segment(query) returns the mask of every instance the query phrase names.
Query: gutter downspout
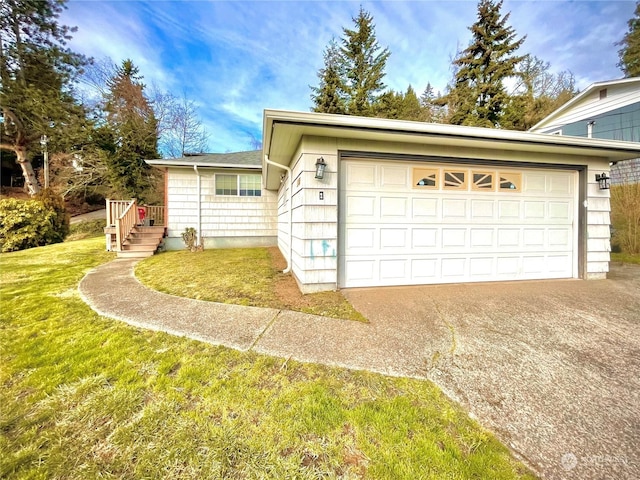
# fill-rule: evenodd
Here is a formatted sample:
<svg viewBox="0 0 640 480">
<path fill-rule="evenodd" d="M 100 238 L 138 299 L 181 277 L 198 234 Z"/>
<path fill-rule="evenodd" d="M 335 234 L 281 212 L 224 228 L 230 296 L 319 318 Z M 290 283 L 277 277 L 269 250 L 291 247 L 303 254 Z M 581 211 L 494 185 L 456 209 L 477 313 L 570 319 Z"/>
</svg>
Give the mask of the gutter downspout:
<svg viewBox="0 0 640 480">
<path fill-rule="evenodd" d="M 288 198 L 287 200 L 289 209 L 288 212 L 289 234 L 289 248 L 288 254 L 286 259 L 287 263 L 287 268 L 281 272 L 285 274 L 290 272 L 292 268 L 292 204 L 291 200 L 292 196 L 292 176 L 291 169 L 287 166 L 279 164 L 274 162 L 269 159 L 267 154 L 265 154 L 264 159 L 267 165 L 271 165 L 277 168 L 283 169 L 287 172 L 288 182 Z"/>
<path fill-rule="evenodd" d="M 196 245 L 201 247 L 201 177 L 198 170 L 197 165 L 194 164 L 193 167 L 195 173 L 197 177 L 197 238 Z"/>
</svg>

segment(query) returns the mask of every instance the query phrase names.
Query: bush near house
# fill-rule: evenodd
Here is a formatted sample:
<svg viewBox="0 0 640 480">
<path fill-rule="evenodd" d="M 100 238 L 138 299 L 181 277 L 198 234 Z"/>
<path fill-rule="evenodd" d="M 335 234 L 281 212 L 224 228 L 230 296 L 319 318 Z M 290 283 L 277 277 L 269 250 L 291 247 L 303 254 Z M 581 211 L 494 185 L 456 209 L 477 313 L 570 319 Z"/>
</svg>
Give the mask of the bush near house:
<svg viewBox="0 0 640 480">
<path fill-rule="evenodd" d="M 614 248 L 625 254 L 640 254 L 640 183 L 616 185 L 611 187 L 611 220 L 613 228 L 613 236 L 612 240 Z"/>
<path fill-rule="evenodd" d="M 33 200 L 21 200 L 12 198 L 0 200 L 0 251 L 7 252 L 20 250 L 62 242 L 69 232 L 69 216 L 65 209 L 63 199 L 49 190 L 44 190 Z"/>
<path fill-rule="evenodd" d="M 52 220 L 54 212 L 46 207 L 42 202 L 35 200 L 29 200 L 25 201 L 13 199 L 0 200 L 0 251 L 7 252 L 21 250 L 51 243 L 53 233 Z"/>
</svg>

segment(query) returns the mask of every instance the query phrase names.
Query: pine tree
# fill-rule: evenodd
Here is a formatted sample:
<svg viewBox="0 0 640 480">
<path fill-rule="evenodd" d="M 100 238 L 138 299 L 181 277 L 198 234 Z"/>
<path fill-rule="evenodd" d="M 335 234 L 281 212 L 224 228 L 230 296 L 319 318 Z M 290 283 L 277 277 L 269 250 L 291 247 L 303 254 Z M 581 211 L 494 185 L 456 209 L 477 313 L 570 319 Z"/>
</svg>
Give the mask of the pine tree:
<svg viewBox="0 0 640 480">
<path fill-rule="evenodd" d="M 72 84 L 87 59 L 64 47 L 74 29 L 58 24 L 58 18 L 64 7 L 65 0 L 3 0 L 0 5 L 0 98 L 2 138 L 1 149 L 14 152 L 23 172 L 26 187 L 31 195 L 37 194 L 40 190 L 30 159 L 41 150 L 40 140 L 42 135 L 47 135 L 49 142 L 49 152 L 61 151 L 74 141 L 70 137 L 79 130 L 79 124 L 84 123 L 84 110 L 74 101 Z"/>
<path fill-rule="evenodd" d="M 131 60 L 125 60 L 108 83 L 108 90 L 105 100 L 105 107 L 107 125 L 113 136 L 113 152 L 107 159 L 110 180 L 115 193 L 125 198 L 130 197 L 145 200 L 149 197 L 156 181 L 155 173 L 143 160 L 158 157 L 157 146 L 158 141 L 157 130 L 157 122 L 152 108 L 144 93 L 145 85 L 141 82 L 142 78 L 138 69 Z"/>
<path fill-rule="evenodd" d="M 456 70 L 453 86 L 449 89 L 449 107 L 452 108 L 450 122 L 454 124 L 499 127 L 502 114 L 508 98 L 503 81 L 514 75 L 516 66 L 524 57 L 513 55 L 524 41 L 525 37 L 516 40 L 516 34 L 513 28 L 507 25 L 510 14 L 501 17 L 502 0 L 480 0 L 478 7 L 477 20 L 470 28 L 472 35 L 472 42 L 452 61 Z"/>
<path fill-rule="evenodd" d="M 311 98 L 314 104 L 312 111 L 321 113 L 342 114 L 346 113 L 344 86 L 343 81 L 343 60 L 339 49 L 334 38 L 331 40 L 324 53 L 324 66 L 317 74 L 320 80 L 319 87 L 311 87 L 312 91 Z"/>
<path fill-rule="evenodd" d="M 628 30 L 622 40 L 616 44 L 623 47 L 618 51 L 620 60 L 618 64 L 626 77 L 640 77 L 640 1 L 636 3 L 634 15 L 628 22 Z"/>
<path fill-rule="evenodd" d="M 411 85 L 409 85 L 406 92 L 403 96 L 402 103 L 402 108 L 401 119 L 415 121 L 419 121 L 423 119 L 423 111 L 419 100 L 415 91 Z"/>
<path fill-rule="evenodd" d="M 341 52 L 344 68 L 343 86 L 347 96 L 347 113 L 352 115 L 373 116 L 375 111 L 374 107 L 381 93 L 385 87 L 383 80 L 385 74 L 384 70 L 390 53 L 388 48 L 381 49 L 376 38 L 375 29 L 372 16 L 361 7 L 358 16 L 352 19 L 355 25 L 354 29 L 343 28 L 343 34 Z"/>
</svg>

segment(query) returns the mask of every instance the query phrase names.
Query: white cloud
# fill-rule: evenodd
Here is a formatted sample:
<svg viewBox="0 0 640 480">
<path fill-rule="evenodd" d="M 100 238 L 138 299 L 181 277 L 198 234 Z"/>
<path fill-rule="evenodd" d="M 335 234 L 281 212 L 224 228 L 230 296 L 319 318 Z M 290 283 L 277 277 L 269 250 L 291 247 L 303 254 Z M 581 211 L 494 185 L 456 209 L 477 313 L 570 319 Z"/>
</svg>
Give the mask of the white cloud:
<svg viewBox="0 0 640 480">
<path fill-rule="evenodd" d="M 62 21 L 80 27 L 70 46 L 76 50 L 97 58 L 108 56 L 118 63 L 125 58 L 131 58 L 140 69 L 148 84 L 154 83 L 179 95 L 183 93 L 203 106 L 202 115 L 213 134 L 212 149 L 222 151 L 249 143 L 250 134 L 259 134 L 262 127 L 262 109 L 267 108 L 308 110 L 311 106 L 309 85 L 318 85 L 316 73 L 322 66 L 322 53 L 332 36 L 340 39 L 343 27 L 352 28 L 352 17 L 357 15 L 360 4 L 354 1 L 212 2 L 170 1 L 166 2 L 112 1 L 89 2 L 71 0 Z M 622 76 L 617 67 L 617 48 L 612 44 L 621 38 L 635 6 L 634 2 L 580 1 L 505 1 L 502 13 L 512 12 L 510 22 L 520 36 L 528 34 L 521 53 L 532 53 L 551 63 L 553 71 L 572 70 L 582 88 L 593 82 Z M 457 48 L 465 48 L 470 38 L 469 27 L 476 19 L 476 0 L 458 1 L 398 1 L 362 2 L 363 7 L 373 15 L 379 44 L 391 50 L 385 81 L 389 88 L 404 91 L 410 83 L 419 94 L 429 81 L 436 90 L 443 90 L 450 78 L 450 62 Z"/>
</svg>

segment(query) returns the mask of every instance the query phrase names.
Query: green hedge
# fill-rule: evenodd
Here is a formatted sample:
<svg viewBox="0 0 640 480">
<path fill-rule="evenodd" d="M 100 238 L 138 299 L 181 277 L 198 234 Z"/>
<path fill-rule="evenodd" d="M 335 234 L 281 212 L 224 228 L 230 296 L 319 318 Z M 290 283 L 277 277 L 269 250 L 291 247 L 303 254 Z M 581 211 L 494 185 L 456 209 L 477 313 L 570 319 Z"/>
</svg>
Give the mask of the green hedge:
<svg viewBox="0 0 640 480">
<path fill-rule="evenodd" d="M 6 252 L 15 251 L 45 245 L 62 242 L 69 231 L 69 217 L 65 209 L 62 200 L 50 192 L 45 191 L 36 199 L 30 200 L 6 199 L 0 200 L 0 252 Z"/>
</svg>

